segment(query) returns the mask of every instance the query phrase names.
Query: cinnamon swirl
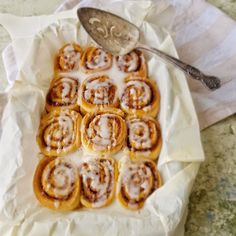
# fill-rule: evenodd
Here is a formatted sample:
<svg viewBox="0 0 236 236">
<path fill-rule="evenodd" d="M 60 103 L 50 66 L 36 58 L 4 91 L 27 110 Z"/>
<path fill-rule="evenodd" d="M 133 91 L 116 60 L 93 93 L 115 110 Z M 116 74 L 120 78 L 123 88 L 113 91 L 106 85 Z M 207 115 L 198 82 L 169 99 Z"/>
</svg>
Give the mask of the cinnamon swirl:
<svg viewBox="0 0 236 236">
<path fill-rule="evenodd" d="M 136 49 L 123 56 L 116 56 L 116 63 L 119 69 L 123 72 L 134 75 L 143 77 L 147 77 L 147 68 L 144 56 L 143 56 L 142 52 Z"/>
<path fill-rule="evenodd" d="M 67 44 L 60 49 L 58 54 L 56 57 L 56 66 L 55 64 L 56 71 L 61 71 L 65 72 L 70 71 L 75 71 L 79 69 L 79 63 L 82 55 L 82 51 L 81 47 L 78 44 L 72 43 L 68 44 Z"/>
<path fill-rule="evenodd" d="M 111 68 L 112 64 L 112 54 L 108 52 L 105 52 L 103 49 L 94 47 L 88 47 L 85 51 L 82 57 L 81 62 L 81 69 L 86 73 L 93 73 L 103 71 L 108 69 Z"/>
<path fill-rule="evenodd" d="M 118 181 L 118 199 L 122 206 L 131 210 L 135 210 L 139 209 L 143 207 L 145 201 L 151 193 L 161 186 L 161 179 L 155 163 L 154 161 L 143 159 L 133 161 L 128 161 L 120 165 L 120 173 Z"/>
<path fill-rule="evenodd" d="M 81 130 L 82 136 L 81 140 L 83 145 L 88 151 L 96 153 L 105 154 L 109 154 L 114 153 L 118 151 L 123 147 L 126 137 L 127 131 L 126 124 L 124 120 L 120 114 L 111 110 L 105 111 L 100 111 L 93 113 L 87 113 L 82 121 L 82 126 Z"/>
<path fill-rule="evenodd" d="M 155 118 L 157 114 L 159 109 L 160 99 L 160 95 L 157 87 L 154 81 L 152 80 L 147 79 L 143 79 L 139 77 L 135 77 L 131 76 L 125 80 L 125 86 L 124 91 L 121 97 L 121 101 L 120 105 L 123 111 L 130 115 L 136 115 L 141 116 L 147 114 Z"/>
<path fill-rule="evenodd" d="M 81 107 L 81 110 L 85 112 L 83 113 L 89 112 L 93 112 L 99 109 L 104 108 L 108 108 L 117 107 L 119 106 L 119 102 L 117 88 L 113 81 L 107 76 L 103 75 L 102 76 L 98 76 L 89 78 L 84 81 L 81 86 L 80 90 L 79 99 L 79 103 Z"/>
<path fill-rule="evenodd" d="M 46 97 L 46 110 L 49 111 L 56 109 L 56 110 L 67 109 L 79 110 L 79 107 L 77 101 L 78 97 L 78 93 L 79 83 L 77 79 L 69 77 L 59 77 L 53 80 L 52 80 L 48 93 Z"/>
<path fill-rule="evenodd" d="M 33 182 L 33 186 L 34 192 L 36 197 L 42 205 L 51 209 L 56 210 L 63 211 L 70 210 L 74 209 L 78 207 L 80 202 L 80 180 L 78 171 L 76 167 L 72 163 L 67 160 L 61 158 L 49 157 L 45 156 L 38 164 L 34 175 Z"/>
<path fill-rule="evenodd" d="M 154 118 L 146 116 L 142 117 L 135 117 L 127 119 L 128 134 L 127 143 L 131 157 L 135 158 L 139 157 L 144 157 L 150 159 L 156 160 L 158 158 L 161 148 L 162 143 L 161 132 L 159 124 Z"/>
<path fill-rule="evenodd" d="M 109 158 L 92 158 L 82 163 L 79 167 L 79 171 L 81 180 L 81 204 L 88 208 L 98 208 L 103 207 L 111 203 L 113 199 L 115 191 L 115 183 L 117 176 L 117 169 L 115 161 Z"/>
<path fill-rule="evenodd" d="M 37 138 L 38 144 L 43 154 L 49 156 L 61 156 L 74 151 L 80 147 L 80 129 L 81 117 L 79 113 L 75 111 L 70 110 L 60 111 L 54 110 L 44 116 L 41 121 L 39 131 Z"/>
</svg>

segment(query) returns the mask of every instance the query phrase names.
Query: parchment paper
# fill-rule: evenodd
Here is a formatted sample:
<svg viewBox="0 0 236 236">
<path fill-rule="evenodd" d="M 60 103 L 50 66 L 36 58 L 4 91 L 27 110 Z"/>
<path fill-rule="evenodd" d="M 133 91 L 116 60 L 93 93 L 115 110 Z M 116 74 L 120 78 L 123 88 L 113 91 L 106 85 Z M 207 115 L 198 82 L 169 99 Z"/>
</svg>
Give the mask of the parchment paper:
<svg viewBox="0 0 236 236">
<path fill-rule="evenodd" d="M 186 208 L 190 192 L 199 167 L 199 163 L 204 160 L 199 131 L 199 127 L 192 101 L 185 78 L 181 72 L 171 67 L 169 68 L 154 56 L 147 57 L 150 77 L 156 81 L 159 87 L 161 95 L 161 108 L 159 117 L 163 138 L 163 145 L 158 164 L 163 180 L 164 185 L 150 196 L 142 210 L 135 212 L 123 209 L 116 201 L 110 206 L 99 210 L 91 210 L 83 209 L 66 213 L 54 212 L 41 206 L 37 201 L 32 190 L 32 179 L 35 168 L 38 162 L 37 156 L 39 151 L 35 139 L 39 125 L 40 115 L 44 108 L 45 97 L 53 72 L 53 59 L 55 54 L 62 45 L 75 40 L 83 46 L 90 44 L 91 40 L 77 21 L 75 11 L 69 11 L 69 17 L 62 19 L 55 18 L 55 22 L 35 36 L 27 54 L 18 53 L 18 59 L 21 63 L 20 70 L 17 79 L 9 90 L 7 104 L 3 112 L 1 124 L 3 129 L 0 144 L 0 235 L 20 235 L 24 236 L 31 235 L 132 235 L 183 235 L 183 224 L 186 214 Z M 124 2 L 118 1 L 103 5 L 103 9 L 111 11 L 124 17 L 139 26 L 142 32 L 142 42 L 162 49 L 172 55 L 177 56 L 171 37 L 167 33 L 145 20 L 145 14 L 150 6 L 150 1 L 140 1 L 140 5 L 130 1 Z M 18 49 L 22 44 L 18 41 L 17 45 Z"/>
</svg>

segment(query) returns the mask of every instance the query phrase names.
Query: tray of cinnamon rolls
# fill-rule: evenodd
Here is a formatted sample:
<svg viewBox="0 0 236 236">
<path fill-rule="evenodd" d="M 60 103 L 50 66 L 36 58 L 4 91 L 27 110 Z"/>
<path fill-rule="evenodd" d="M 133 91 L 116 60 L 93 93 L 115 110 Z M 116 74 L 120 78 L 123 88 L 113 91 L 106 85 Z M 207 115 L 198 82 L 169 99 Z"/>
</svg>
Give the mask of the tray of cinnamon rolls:
<svg viewBox="0 0 236 236">
<path fill-rule="evenodd" d="M 161 187 L 161 177 L 157 168 L 157 164 L 162 144 L 162 138 L 160 125 L 158 121 L 158 115 L 160 108 L 160 95 L 158 86 L 153 79 L 149 78 L 147 65 L 145 57 L 141 51 L 135 50 L 124 56 L 115 56 L 95 46 L 84 48 L 77 43 L 71 42 L 60 48 L 55 56 L 54 67 L 54 74 L 45 98 L 45 110 L 41 117 L 40 125 L 36 137 L 41 158 L 35 169 L 33 181 L 33 189 L 36 197 L 43 206 L 58 211 L 79 210 L 83 208 L 98 208 L 105 207 L 116 201 L 125 208 L 131 210 L 137 210 L 143 207 L 148 197 L 157 189 Z"/>
</svg>

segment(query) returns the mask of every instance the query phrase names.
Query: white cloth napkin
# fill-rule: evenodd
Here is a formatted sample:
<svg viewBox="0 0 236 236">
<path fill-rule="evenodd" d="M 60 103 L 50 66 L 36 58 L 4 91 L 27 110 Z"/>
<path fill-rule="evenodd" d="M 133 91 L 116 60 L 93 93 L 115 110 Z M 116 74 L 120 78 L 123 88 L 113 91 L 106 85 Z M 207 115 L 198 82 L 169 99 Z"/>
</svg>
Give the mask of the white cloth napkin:
<svg viewBox="0 0 236 236">
<path fill-rule="evenodd" d="M 236 109 L 236 49 L 235 45 L 236 39 L 236 23 L 222 12 L 213 6 L 202 0 L 188 0 L 184 1 L 178 0 L 157 0 L 155 3 L 155 8 L 158 20 L 153 23 L 166 28 L 172 35 L 174 39 L 180 59 L 197 67 L 206 73 L 218 76 L 222 81 L 222 87 L 214 92 L 208 91 L 200 82 L 189 79 L 188 81 L 198 116 L 201 130 L 235 113 Z M 15 80 L 17 71 L 18 70 L 14 52 L 10 44 L 3 52 L 3 59 L 6 70 L 7 79 L 10 84 Z M 67 0 L 55 11 L 62 11 L 70 9 L 76 6 L 82 0 Z M 84 5 L 90 5 L 88 0 L 83 0 Z"/>
<path fill-rule="evenodd" d="M 162 109 L 159 115 L 159 121 L 162 128 L 163 143 L 158 165 L 164 185 L 151 196 L 142 210 L 135 213 L 127 211 L 116 205 L 117 201 L 109 208 L 99 209 L 94 215 L 91 211 L 84 210 L 62 214 L 58 212 L 52 212 L 45 208 L 40 207 L 35 198 L 31 187 L 34 170 L 33 166 L 37 166 L 37 158 L 31 158 L 37 156 L 39 149 L 35 142 L 35 137 L 38 131 L 39 121 L 39 115 L 43 111 L 45 98 L 50 81 L 53 75 L 53 58 L 60 47 L 67 42 L 78 41 L 81 46 L 90 45 L 90 39 L 77 20 L 76 9 L 69 11 L 65 11 L 48 16 L 18 17 L 10 15 L 0 15 L 0 22 L 4 24 L 12 38 L 15 60 L 20 69 L 17 75 L 17 80 L 8 93 L 8 102 L 3 114 L 2 123 L 3 130 L 0 145 L 0 231 L 0 235 L 10 236 L 14 234 L 27 236 L 28 235 L 93 235 L 95 231 L 97 235 L 127 235 L 127 231 L 134 235 L 160 235 L 164 236 L 183 235 L 188 199 L 201 162 L 204 158 L 200 140 L 200 135 L 198 123 L 187 84 L 182 72 L 172 66 L 167 71 L 167 66 L 155 57 L 147 59 L 150 76 L 157 82 L 161 95 L 161 105 Z M 171 37 L 151 22 L 156 21 L 156 11 L 152 12 L 154 1 L 139 1 L 139 5 L 133 0 L 118 0 L 114 1 L 100 0 L 81 1 L 81 6 L 87 4 L 113 11 L 140 26 L 141 31 L 143 35 L 142 42 L 160 48 L 174 56 L 177 56 Z M 78 156 L 82 158 L 79 151 L 72 154 L 75 162 L 79 161 Z"/>
</svg>

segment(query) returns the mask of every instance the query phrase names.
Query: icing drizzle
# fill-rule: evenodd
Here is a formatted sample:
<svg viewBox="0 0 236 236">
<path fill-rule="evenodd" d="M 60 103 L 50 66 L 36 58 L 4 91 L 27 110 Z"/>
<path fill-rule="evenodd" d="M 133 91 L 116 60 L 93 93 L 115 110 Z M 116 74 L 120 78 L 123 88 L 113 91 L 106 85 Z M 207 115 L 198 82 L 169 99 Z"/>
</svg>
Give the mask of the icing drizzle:
<svg viewBox="0 0 236 236">
<path fill-rule="evenodd" d="M 78 119 L 77 113 L 72 111 L 69 115 L 65 110 L 65 112 L 61 112 L 57 114 L 55 113 L 47 120 L 45 124 L 42 128 L 42 133 L 41 135 L 45 146 L 48 151 L 55 150 L 56 150 L 59 155 L 62 151 L 68 151 L 74 144 L 76 138 L 77 126 L 77 117 Z"/>
<path fill-rule="evenodd" d="M 72 164 L 61 159 L 61 160 L 56 159 L 56 160 L 49 162 L 43 171 L 42 174 L 41 180 L 43 189 L 46 194 L 52 198 L 56 200 L 65 200 L 69 198 L 70 194 L 74 191 L 75 187 L 76 176 L 76 172 Z M 59 202 L 55 201 L 56 204 L 59 208 Z"/>
<path fill-rule="evenodd" d="M 158 141 L 159 135 L 158 129 L 157 128 L 155 122 L 148 118 L 135 118 L 133 119 L 132 119 L 127 122 L 128 128 L 128 144 L 129 148 L 133 151 L 145 151 L 152 150 L 152 148 L 154 148 Z"/>
<path fill-rule="evenodd" d="M 118 98 L 117 90 L 116 86 L 110 78 L 106 76 L 99 76 L 101 77 L 96 77 L 88 80 L 85 82 L 83 94 L 85 100 L 90 103 L 92 104 L 99 105 L 107 105 L 116 103 Z"/>
<path fill-rule="evenodd" d="M 78 51 L 76 47 L 71 44 L 67 44 L 62 50 L 59 55 L 59 62 L 60 68 L 64 71 L 68 71 L 77 70 L 79 67 L 79 62 L 81 55 L 81 51 Z"/>
<path fill-rule="evenodd" d="M 121 122 L 122 122 L 120 117 L 114 114 L 102 114 L 94 117 L 88 125 L 87 132 L 86 131 L 89 141 L 93 144 L 94 148 L 94 149 L 102 151 L 103 150 L 109 150 L 116 146 L 118 141 L 121 134 L 119 133 L 121 125 L 120 121 Z"/>
<path fill-rule="evenodd" d="M 121 100 L 123 107 L 127 108 L 136 109 L 144 109 L 148 110 L 152 101 L 152 90 L 151 88 L 146 81 L 142 80 L 131 80 L 126 83 L 126 86 L 123 94 Z"/>
<path fill-rule="evenodd" d="M 141 161 L 131 161 L 126 163 L 122 167 L 122 172 L 120 178 L 120 191 L 123 199 L 126 203 L 128 207 L 132 209 L 136 209 L 142 206 L 145 200 L 154 190 L 158 188 L 160 184 L 159 181 L 158 173 L 154 162 L 148 161 L 143 160 Z"/>
<path fill-rule="evenodd" d="M 82 194 L 85 200 L 92 204 L 93 207 L 100 207 L 106 204 L 109 197 L 110 198 L 111 197 L 114 187 L 114 180 L 115 182 L 114 175 L 114 164 L 112 160 L 104 159 L 92 159 L 82 163 L 79 168 L 79 170 L 82 182 Z"/>
<path fill-rule="evenodd" d="M 78 80 L 76 79 L 71 78 L 67 77 L 61 77 L 54 82 L 53 85 L 49 91 L 47 97 L 47 101 L 50 105 L 57 106 L 66 106 L 74 104 L 77 102 L 78 94 Z"/>
</svg>

